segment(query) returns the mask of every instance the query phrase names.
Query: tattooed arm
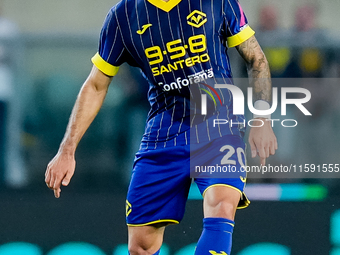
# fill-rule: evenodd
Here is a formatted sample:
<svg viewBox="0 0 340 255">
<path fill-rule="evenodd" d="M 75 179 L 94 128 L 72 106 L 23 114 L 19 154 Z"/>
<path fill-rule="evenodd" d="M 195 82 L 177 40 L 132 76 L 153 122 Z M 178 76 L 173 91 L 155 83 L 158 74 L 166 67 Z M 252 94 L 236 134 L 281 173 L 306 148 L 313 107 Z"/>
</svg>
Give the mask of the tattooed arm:
<svg viewBox="0 0 340 255">
<path fill-rule="evenodd" d="M 247 66 L 250 83 L 253 87 L 253 97 L 254 101 L 263 100 L 270 103 L 272 98 L 271 93 L 271 77 L 268 62 L 259 44 L 254 35 L 246 41 L 237 46 L 236 48 L 245 61 Z M 274 155 L 275 151 L 278 147 L 276 138 L 271 126 L 271 122 L 265 120 L 267 119 L 260 118 L 257 123 L 252 124 L 260 127 L 252 127 L 249 134 L 249 141 L 251 148 L 251 152 L 253 159 L 258 154 L 261 160 L 261 165 L 264 165 L 266 158 L 270 155 Z"/>
<path fill-rule="evenodd" d="M 253 87 L 254 93 L 253 97 L 255 101 L 259 100 L 263 100 L 271 103 L 271 77 L 268 62 L 259 44 L 253 35 L 251 38 L 236 47 L 236 48 L 245 61 L 247 66 L 248 74 L 250 81 L 250 83 Z"/>
</svg>

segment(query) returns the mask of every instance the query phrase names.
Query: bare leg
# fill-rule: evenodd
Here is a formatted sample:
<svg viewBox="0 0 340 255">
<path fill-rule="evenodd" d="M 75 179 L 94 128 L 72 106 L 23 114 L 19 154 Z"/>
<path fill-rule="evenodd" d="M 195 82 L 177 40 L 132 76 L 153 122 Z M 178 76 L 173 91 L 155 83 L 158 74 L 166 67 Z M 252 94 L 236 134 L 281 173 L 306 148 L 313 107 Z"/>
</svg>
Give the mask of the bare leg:
<svg viewBox="0 0 340 255">
<path fill-rule="evenodd" d="M 162 244 L 165 227 L 165 224 L 155 224 L 157 225 L 143 226 L 128 226 L 128 236 L 129 238 L 128 247 L 130 255 L 151 255 L 157 252 L 160 248 Z"/>
<path fill-rule="evenodd" d="M 230 187 L 221 185 L 222 186 L 215 186 L 208 189 L 205 194 L 203 206 L 204 206 L 204 218 L 213 217 L 226 218 L 234 221 L 236 209 L 240 199 L 241 193 L 238 191 Z"/>
</svg>

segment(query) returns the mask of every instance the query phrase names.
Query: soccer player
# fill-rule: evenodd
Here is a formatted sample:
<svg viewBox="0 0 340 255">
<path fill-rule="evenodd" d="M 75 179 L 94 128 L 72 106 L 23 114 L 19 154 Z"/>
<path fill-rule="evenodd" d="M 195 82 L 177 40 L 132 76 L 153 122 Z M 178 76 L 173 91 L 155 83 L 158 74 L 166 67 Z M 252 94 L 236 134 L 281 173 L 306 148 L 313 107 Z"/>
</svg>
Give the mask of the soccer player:
<svg viewBox="0 0 340 255">
<path fill-rule="evenodd" d="M 94 65 L 78 96 L 63 140 L 56 155 L 48 165 L 45 176 L 46 185 L 53 190 L 56 198 L 60 197 L 61 185 L 68 186 L 75 169 L 75 150 L 81 138 L 100 109 L 112 79 L 118 71 L 120 65 L 125 62 L 139 68 L 149 83 L 148 99 L 151 106 L 140 148 L 136 155 L 126 203 L 126 214 L 129 237 L 129 254 L 159 254 L 166 225 L 179 223 L 183 215 L 192 176 L 197 184 L 203 197 L 204 218 L 202 234 L 198 242 L 195 254 L 230 254 L 235 212 L 237 208 L 245 208 L 250 203 L 243 192 L 246 179 L 245 173 L 239 170 L 245 165 L 245 144 L 243 140 L 245 125 L 244 117 L 233 113 L 233 99 L 229 90 L 219 87 L 214 84 L 233 84 L 227 49 L 234 46 L 246 62 L 249 72 L 250 82 L 254 89 L 255 108 L 270 109 L 271 93 L 270 73 L 267 61 L 237 0 L 122 0 L 110 10 L 102 28 L 98 53 L 91 59 Z M 267 116 L 256 116 L 261 127 L 251 128 L 249 138 L 252 157 L 259 155 L 262 164 L 277 148 L 277 142 L 269 121 L 263 121 Z M 238 169 L 236 176 L 226 173 L 203 179 L 192 170 L 209 165 L 219 167 L 226 166 Z M 223 119 L 234 125 L 213 125 L 215 119 Z"/>
</svg>

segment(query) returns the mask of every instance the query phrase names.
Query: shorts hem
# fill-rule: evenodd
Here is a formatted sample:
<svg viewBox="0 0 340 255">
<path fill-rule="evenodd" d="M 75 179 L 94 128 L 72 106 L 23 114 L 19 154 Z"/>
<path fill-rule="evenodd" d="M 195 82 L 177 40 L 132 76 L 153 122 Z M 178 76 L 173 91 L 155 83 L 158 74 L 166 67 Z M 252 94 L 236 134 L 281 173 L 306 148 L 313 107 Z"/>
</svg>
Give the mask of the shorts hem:
<svg viewBox="0 0 340 255">
<path fill-rule="evenodd" d="M 237 191 L 241 194 L 242 197 L 243 193 L 243 192 L 237 188 L 233 186 L 226 184 L 215 184 L 208 186 L 204 191 L 202 195 L 204 199 L 205 194 L 207 190 L 213 187 L 220 186 L 225 186 L 233 189 Z"/>
<path fill-rule="evenodd" d="M 175 224 L 179 224 L 179 221 L 171 219 L 165 219 L 161 220 L 158 220 L 145 223 L 137 224 L 133 224 L 127 223 L 127 226 L 146 226 L 159 223 L 164 223 Z"/>
</svg>

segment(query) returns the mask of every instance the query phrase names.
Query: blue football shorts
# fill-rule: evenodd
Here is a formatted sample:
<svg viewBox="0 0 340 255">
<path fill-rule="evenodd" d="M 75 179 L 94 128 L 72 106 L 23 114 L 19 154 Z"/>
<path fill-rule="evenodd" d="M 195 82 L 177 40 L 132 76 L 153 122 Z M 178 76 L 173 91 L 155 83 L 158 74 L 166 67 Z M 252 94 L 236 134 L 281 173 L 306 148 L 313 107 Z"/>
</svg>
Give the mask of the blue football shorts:
<svg viewBox="0 0 340 255">
<path fill-rule="evenodd" d="M 140 226 L 149 225 L 157 223 L 179 223 L 183 217 L 188 194 L 192 180 L 195 181 L 203 197 L 207 189 L 214 186 L 226 186 L 236 189 L 241 193 L 241 197 L 238 208 L 246 208 L 250 203 L 246 196 L 243 192 L 246 180 L 246 174 L 243 167 L 246 163 L 245 154 L 245 144 L 243 140 L 240 136 L 234 136 L 230 135 L 217 139 L 208 143 L 202 144 L 168 147 L 161 149 L 139 151 L 136 155 L 126 202 L 126 212 L 127 224 L 130 226 Z"/>
</svg>

